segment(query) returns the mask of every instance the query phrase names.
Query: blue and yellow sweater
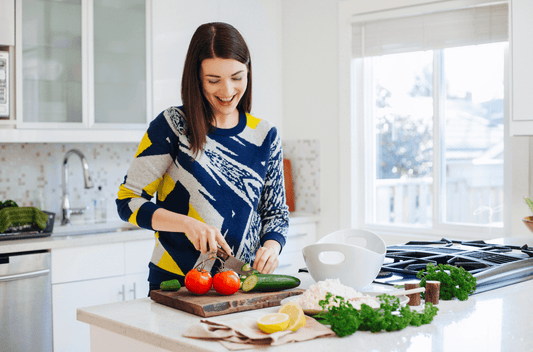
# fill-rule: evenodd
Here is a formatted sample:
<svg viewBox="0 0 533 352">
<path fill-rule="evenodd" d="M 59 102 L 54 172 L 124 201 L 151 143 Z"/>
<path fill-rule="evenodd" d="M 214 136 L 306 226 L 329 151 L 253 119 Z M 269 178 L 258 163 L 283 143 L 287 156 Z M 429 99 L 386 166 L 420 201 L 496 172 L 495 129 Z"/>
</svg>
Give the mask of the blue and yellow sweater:
<svg viewBox="0 0 533 352">
<path fill-rule="evenodd" d="M 174 212 L 187 215 L 220 229 L 235 256 L 245 262 L 253 262 L 257 249 L 267 240 L 275 240 L 284 246 L 288 229 L 288 209 L 285 198 L 281 141 L 275 127 L 265 120 L 261 120 L 241 111 L 238 125 L 230 129 L 216 129 L 208 135 L 203 152 L 194 159 L 190 150 L 183 109 L 179 107 L 171 107 L 160 114 L 152 121 L 138 148 L 135 157 L 119 190 L 116 202 L 119 215 L 122 219 L 140 227 L 153 230 L 151 223 L 153 212 L 161 207 Z M 198 263 L 207 258 L 197 251 L 184 233 L 157 231 L 155 235 L 156 243 L 150 263 L 149 283 L 156 284 L 168 279 L 177 278 L 183 283 L 184 275 Z M 212 266 L 207 266 L 214 274 L 219 262 Z M 150 201 L 157 191 L 156 203 Z"/>
</svg>

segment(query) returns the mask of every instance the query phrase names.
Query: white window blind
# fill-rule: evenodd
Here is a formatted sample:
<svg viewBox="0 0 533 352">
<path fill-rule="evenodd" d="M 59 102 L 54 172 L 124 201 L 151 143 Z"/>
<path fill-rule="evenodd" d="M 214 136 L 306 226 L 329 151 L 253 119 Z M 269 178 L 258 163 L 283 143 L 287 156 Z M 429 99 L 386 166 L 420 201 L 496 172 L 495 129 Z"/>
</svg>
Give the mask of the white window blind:
<svg viewBox="0 0 533 352">
<path fill-rule="evenodd" d="M 353 45 L 352 49 L 354 58 L 392 54 L 406 52 L 431 50 L 470 45 L 506 41 L 508 40 L 508 4 L 487 5 L 469 8 L 431 13 L 420 15 L 365 22 L 353 23 Z"/>
</svg>

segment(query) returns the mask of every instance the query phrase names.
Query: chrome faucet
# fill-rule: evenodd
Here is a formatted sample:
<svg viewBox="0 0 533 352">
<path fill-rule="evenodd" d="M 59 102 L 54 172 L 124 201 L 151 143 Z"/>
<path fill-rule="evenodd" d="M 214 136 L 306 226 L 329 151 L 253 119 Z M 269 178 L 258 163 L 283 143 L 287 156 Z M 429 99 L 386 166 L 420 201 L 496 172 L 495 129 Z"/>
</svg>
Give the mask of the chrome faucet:
<svg viewBox="0 0 533 352">
<path fill-rule="evenodd" d="M 80 158 L 82 163 L 85 189 L 93 188 L 93 184 L 89 172 L 89 167 L 86 159 L 82 152 L 76 149 L 71 149 L 65 154 L 62 167 L 63 174 L 62 183 L 62 190 L 63 194 L 62 201 L 62 214 L 63 216 L 61 224 L 65 225 L 70 223 L 70 216 L 73 214 L 83 214 L 86 208 L 78 208 L 74 209 L 70 207 L 70 204 L 68 190 L 68 159 L 72 154 L 76 154 Z"/>
</svg>

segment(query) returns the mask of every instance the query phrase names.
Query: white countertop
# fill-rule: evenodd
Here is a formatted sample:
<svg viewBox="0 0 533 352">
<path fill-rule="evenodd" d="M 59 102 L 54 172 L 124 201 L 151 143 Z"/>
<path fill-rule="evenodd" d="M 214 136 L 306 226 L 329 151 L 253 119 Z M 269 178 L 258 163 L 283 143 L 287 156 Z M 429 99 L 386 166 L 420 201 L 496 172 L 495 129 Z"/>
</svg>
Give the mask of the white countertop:
<svg viewBox="0 0 533 352">
<path fill-rule="evenodd" d="M 432 323 L 418 327 L 408 327 L 400 331 L 375 333 L 357 331 L 352 335 L 342 338 L 325 338 L 288 345 L 261 349 L 267 351 L 284 351 L 290 349 L 291 352 L 326 351 L 432 351 L 437 352 L 482 351 L 531 351 L 533 347 L 533 307 L 530 303 L 533 289 L 533 280 L 520 283 L 472 296 L 466 301 L 442 301 L 436 306 L 440 309 Z M 173 351 L 228 351 L 218 342 L 199 340 L 182 337 L 183 332 L 191 325 L 200 322 L 200 317 L 155 303 L 148 298 L 78 309 L 78 320 L 125 337 Z M 277 311 L 278 307 L 272 307 L 258 310 L 230 314 L 232 315 L 258 317 L 264 314 Z M 302 281 L 301 288 L 306 288 L 314 282 L 308 274 L 296 274 Z M 390 286 L 371 284 L 370 290 L 391 290 Z"/>
<path fill-rule="evenodd" d="M 76 225 L 58 226 L 54 226 L 54 228 L 52 236 L 28 239 L 6 240 L 0 240 L 0 253 L 9 253 L 42 250 L 51 250 L 61 248 L 111 243 L 150 239 L 154 239 L 154 231 L 139 228 L 133 225 L 120 220 L 103 223 L 93 223 Z M 297 224 L 318 221 L 318 215 L 298 212 L 294 212 L 290 214 L 290 224 Z"/>
<path fill-rule="evenodd" d="M 121 221 L 115 221 L 99 224 L 95 224 L 64 226 L 55 226 L 52 236 L 36 238 L 11 240 L 4 240 L 0 241 L 0 253 L 9 253 L 42 250 L 51 250 L 61 248 L 101 244 L 150 239 L 154 239 L 154 232 L 149 230 L 142 229 Z"/>
</svg>

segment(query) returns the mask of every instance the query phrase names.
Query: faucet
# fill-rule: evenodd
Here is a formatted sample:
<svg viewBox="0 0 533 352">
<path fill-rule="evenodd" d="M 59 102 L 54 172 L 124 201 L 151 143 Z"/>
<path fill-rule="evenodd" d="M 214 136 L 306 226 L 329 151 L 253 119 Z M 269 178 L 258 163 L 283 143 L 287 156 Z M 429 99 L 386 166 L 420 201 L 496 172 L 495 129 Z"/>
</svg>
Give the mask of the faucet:
<svg viewBox="0 0 533 352">
<path fill-rule="evenodd" d="M 61 224 L 65 225 L 70 223 L 70 216 L 73 214 L 83 214 L 86 208 L 78 208 L 74 209 L 70 207 L 70 204 L 68 190 L 68 158 L 73 154 L 77 155 L 81 159 L 83 170 L 84 181 L 85 185 L 85 189 L 93 188 L 93 184 L 89 172 L 89 167 L 86 159 L 82 152 L 76 149 L 71 149 L 65 154 L 62 167 L 63 174 L 62 183 L 62 212 L 63 216 Z"/>
</svg>

